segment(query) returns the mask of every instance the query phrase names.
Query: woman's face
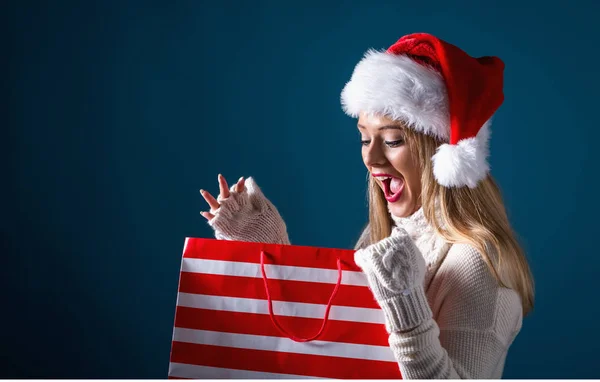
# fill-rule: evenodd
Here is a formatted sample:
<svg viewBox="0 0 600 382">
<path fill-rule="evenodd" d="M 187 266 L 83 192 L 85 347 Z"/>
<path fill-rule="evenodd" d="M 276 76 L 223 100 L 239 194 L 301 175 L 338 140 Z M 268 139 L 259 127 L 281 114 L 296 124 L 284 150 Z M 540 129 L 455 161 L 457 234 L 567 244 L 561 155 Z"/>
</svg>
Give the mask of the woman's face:
<svg viewBox="0 0 600 382">
<path fill-rule="evenodd" d="M 390 210 L 393 215 L 399 217 L 406 217 L 411 215 L 420 208 L 421 180 L 421 173 L 417 158 L 414 158 L 404 138 L 402 122 L 395 121 L 383 116 L 369 116 L 362 113 L 358 121 L 358 127 L 362 142 L 362 154 L 363 160 L 368 170 L 384 193 Z"/>
</svg>

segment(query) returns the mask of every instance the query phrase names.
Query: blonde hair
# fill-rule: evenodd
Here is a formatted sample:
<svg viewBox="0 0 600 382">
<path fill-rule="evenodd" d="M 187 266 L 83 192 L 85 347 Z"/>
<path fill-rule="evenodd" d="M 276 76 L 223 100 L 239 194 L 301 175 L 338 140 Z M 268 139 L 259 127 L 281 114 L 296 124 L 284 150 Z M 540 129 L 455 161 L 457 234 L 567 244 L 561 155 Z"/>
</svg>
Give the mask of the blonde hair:
<svg viewBox="0 0 600 382">
<path fill-rule="evenodd" d="M 523 315 L 527 315 L 533 309 L 534 297 L 534 287 L 533 278 L 525 255 L 509 222 L 499 188 L 490 174 L 473 189 L 467 187 L 455 188 L 447 188 L 438 184 L 433 175 L 431 159 L 441 142 L 432 137 L 417 132 L 407 127 L 404 131 L 406 141 L 412 154 L 418 159 L 422 172 L 422 192 L 420 198 L 425 218 L 441 236 L 451 243 L 468 243 L 474 246 L 482 255 L 492 274 L 501 286 L 513 289 L 521 296 Z M 369 223 L 355 247 L 360 248 L 388 237 L 391 233 L 393 224 L 383 192 L 373 179 L 369 176 L 368 185 Z"/>
</svg>

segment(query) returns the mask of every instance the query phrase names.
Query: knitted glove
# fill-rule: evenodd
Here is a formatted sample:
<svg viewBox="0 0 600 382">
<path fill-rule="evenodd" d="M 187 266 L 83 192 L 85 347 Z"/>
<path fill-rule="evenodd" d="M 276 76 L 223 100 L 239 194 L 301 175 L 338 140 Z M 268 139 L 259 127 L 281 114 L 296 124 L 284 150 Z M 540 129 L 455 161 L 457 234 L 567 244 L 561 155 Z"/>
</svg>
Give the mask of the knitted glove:
<svg viewBox="0 0 600 382">
<path fill-rule="evenodd" d="M 426 271 L 426 263 L 420 252 L 406 231 L 401 228 L 395 228 L 391 236 L 355 252 L 355 262 L 365 273 L 374 296 L 384 312 L 386 320 L 386 328 L 389 333 L 407 331 L 414 328 L 433 316 L 425 294 L 423 285 Z"/>
<path fill-rule="evenodd" d="M 215 238 L 222 240 L 228 240 L 282 244 L 290 244 L 286 226 L 277 209 L 263 194 L 251 176 L 246 180 L 244 191 L 237 193 L 234 185 L 230 188 L 230 197 L 224 198 L 218 197 L 217 200 L 220 205 L 219 209 L 210 211 L 215 217 L 207 222 L 215 231 Z"/>
</svg>

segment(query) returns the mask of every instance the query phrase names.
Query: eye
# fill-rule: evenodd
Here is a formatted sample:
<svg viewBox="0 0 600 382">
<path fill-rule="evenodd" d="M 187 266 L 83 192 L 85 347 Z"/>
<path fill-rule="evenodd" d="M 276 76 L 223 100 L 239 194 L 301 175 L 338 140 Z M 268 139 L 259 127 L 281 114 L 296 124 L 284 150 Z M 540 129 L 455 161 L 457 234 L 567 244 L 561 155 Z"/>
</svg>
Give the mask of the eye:
<svg viewBox="0 0 600 382">
<path fill-rule="evenodd" d="M 386 145 L 387 145 L 392 148 L 395 147 L 397 147 L 403 144 L 404 142 L 404 140 L 402 139 L 398 140 L 392 141 L 385 141 Z"/>
<path fill-rule="evenodd" d="M 361 140 L 361 145 L 364 146 L 368 146 L 370 144 L 370 140 Z"/>
</svg>

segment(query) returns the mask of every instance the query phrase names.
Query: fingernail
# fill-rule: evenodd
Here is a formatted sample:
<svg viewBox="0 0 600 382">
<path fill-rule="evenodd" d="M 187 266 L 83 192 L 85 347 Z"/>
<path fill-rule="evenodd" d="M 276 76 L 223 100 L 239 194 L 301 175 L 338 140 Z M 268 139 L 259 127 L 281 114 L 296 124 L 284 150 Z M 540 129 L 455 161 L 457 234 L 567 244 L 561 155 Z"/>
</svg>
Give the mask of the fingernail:
<svg viewBox="0 0 600 382">
<path fill-rule="evenodd" d="M 218 174 L 218 179 L 222 178 L 222 174 Z"/>
<path fill-rule="evenodd" d="M 238 182 L 242 181 L 244 177 L 243 176 L 239 178 Z"/>
<path fill-rule="evenodd" d="M 200 189 L 200 193 L 203 194 L 205 191 L 202 189 Z"/>
</svg>

